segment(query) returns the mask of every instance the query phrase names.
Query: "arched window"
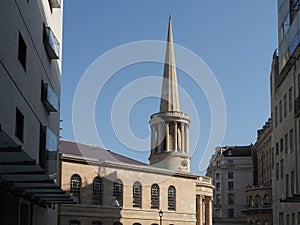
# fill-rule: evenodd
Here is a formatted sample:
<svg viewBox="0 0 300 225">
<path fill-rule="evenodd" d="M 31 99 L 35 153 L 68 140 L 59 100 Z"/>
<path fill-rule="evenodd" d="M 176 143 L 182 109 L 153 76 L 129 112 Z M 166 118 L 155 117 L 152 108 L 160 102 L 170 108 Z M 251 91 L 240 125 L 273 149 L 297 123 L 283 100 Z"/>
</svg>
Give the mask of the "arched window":
<svg viewBox="0 0 300 225">
<path fill-rule="evenodd" d="M 261 204 L 261 197 L 258 195 L 256 195 L 255 198 L 255 206 L 260 206 Z"/>
<path fill-rule="evenodd" d="M 80 194 L 81 182 L 81 178 L 78 174 L 74 174 L 71 176 L 70 185 L 70 192 L 73 197 L 74 198 L 76 202 L 80 204 Z"/>
<path fill-rule="evenodd" d="M 159 186 L 157 184 L 153 184 L 151 187 L 151 209 L 159 209 Z"/>
<path fill-rule="evenodd" d="M 92 201 L 94 205 L 102 205 L 102 179 L 98 176 L 94 178 L 93 183 L 93 192 Z"/>
<path fill-rule="evenodd" d="M 266 205 L 270 205 L 271 201 L 269 193 L 268 195 L 267 193 L 264 197 L 264 204 Z"/>
<path fill-rule="evenodd" d="M 250 194 L 248 197 L 248 206 L 253 206 L 253 202 L 252 197 Z"/>
<path fill-rule="evenodd" d="M 142 206 L 142 187 L 140 183 L 139 182 L 135 182 L 133 185 L 133 207 L 137 208 L 141 208 Z"/>
<path fill-rule="evenodd" d="M 80 221 L 76 220 L 71 220 L 69 223 L 69 225 L 80 225 L 81 224 Z"/>
<path fill-rule="evenodd" d="M 113 185 L 113 202 L 114 200 L 113 206 L 118 207 L 122 207 L 123 205 L 123 184 L 121 180 L 116 180 Z"/>
<path fill-rule="evenodd" d="M 170 186 L 168 189 L 168 210 L 176 210 L 176 190 L 174 186 Z"/>
<path fill-rule="evenodd" d="M 92 225 L 102 225 L 102 222 L 98 221 L 94 221 L 93 220 Z"/>
</svg>

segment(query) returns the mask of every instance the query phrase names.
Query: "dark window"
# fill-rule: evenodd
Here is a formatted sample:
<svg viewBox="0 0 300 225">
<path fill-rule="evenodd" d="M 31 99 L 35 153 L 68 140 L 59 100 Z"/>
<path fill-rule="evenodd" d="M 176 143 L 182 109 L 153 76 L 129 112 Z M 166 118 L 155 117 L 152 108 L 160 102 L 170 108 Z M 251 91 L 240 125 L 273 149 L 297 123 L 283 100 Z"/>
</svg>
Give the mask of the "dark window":
<svg viewBox="0 0 300 225">
<path fill-rule="evenodd" d="M 124 225 L 120 222 L 114 222 L 113 225 Z"/>
<path fill-rule="evenodd" d="M 280 141 L 280 152 L 284 151 L 283 150 L 283 138 L 281 138 Z"/>
<path fill-rule="evenodd" d="M 219 180 L 220 178 L 220 173 L 216 173 L 216 179 Z"/>
<path fill-rule="evenodd" d="M 291 129 L 289 133 L 290 137 L 290 144 L 289 142 L 290 146 L 290 152 L 293 152 L 294 148 L 293 132 L 293 129 Z"/>
<path fill-rule="evenodd" d="M 290 196 L 289 195 L 289 187 L 290 189 L 289 182 L 289 176 L 287 173 L 286 178 L 286 182 L 284 183 L 286 183 L 285 187 L 286 193 L 286 197 Z"/>
<path fill-rule="evenodd" d="M 275 109 L 275 127 L 279 126 L 278 125 L 278 106 L 276 106 Z"/>
<path fill-rule="evenodd" d="M 117 206 L 122 207 L 123 205 L 123 184 L 121 180 L 116 180 L 113 185 L 113 197 L 115 202 L 116 200 L 116 203 L 114 203 L 114 206 Z"/>
<path fill-rule="evenodd" d="M 233 218 L 234 216 L 234 209 L 228 209 L 228 216 L 229 218 Z"/>
<path fill-rule="evenodd" d="M 234 203 L 234 194 L 228 194 L 228 204 L 233 205 Z"/>
<path fill-rule="evenodd" d="M 283 178 L 283 159 L 281 159 L 280 164 L 280 177 Z"/>
<path fill-rule="evenodd" d="M 292 86 L 289 90 L 288 99 L 289 97 L 289 112 L 293 111 L 292 110 L 292 103 L 293 105 L 292 98 Z"/>
<path fill-rule="evenodd" d="M 80 195 L 81 181 L 81 177 L 79 175 L 75 174 L 74 173 L 71 177 L 70 186 L 70 192 L 73 197 L 78 204 L 80 204 Z"/>
<path fill-rule="evenodd" d="M 220 194 L 217 194 L 216 197 L 216 203 L 217 205 L 221 204 L 221 198 Z"/>
<path fill-rule="evenodd" d="M 168 189 L 168 210 L 176 210 L 176 190 L 174 186 L 170 186 Z"/>
<path fill-rule="evenodd" d="M 228 172 L 228 177 L 229 179 L 233 179 L 233 172 Z"/>
<path fill-rule="evenodd" d="M 292 220 L 291 218 L 292 224 L 292 225 L 296 225 L 296 220 L 295 213 L 292 213 L 291 216 Z"/>
<path fill-rule="evenodd" d="M 92 225 L 102 225 L 102 222 L 98 221 L 94 221 L 93 220 Z"/>
<path fill-rule="evenodd" d="M 20 225 L 29 225 L 30 212 L 29 205 L 27 204 L 21 203 L 20 206 Z"/>
<path fill-rule="evenodd" d="M 286 224 L 289 225 L 290 225 L 290 215 L 288 213 L 286 216 Z"/>
<path fill-rule="evenodd" d="M 26 63 L 27 51 L 27 47 L 25 42 L 20 32 L 19 33 L 18 53 L 18 58 L 25 71 L 26 71 Z"/>
<path fill-rule="evenodd" d="M 153 184 L 151 187 L 151 209 L 159 209 L 159 186 L 157 184 Z"/>
<path fill-rule="evenodd" d="M 279 178 L 279 163 L 276 163 L 276 180 L 280 179 Z"/>
<path fill-rule="evenodd" d="M 279 121 L 282 122 L 282 101 L 280 101 L 279 104 Z"/>
<path fill-rule="evenodd" d="M 93 192 L 92 201 L 94 205 L 102 205 L 102 188 L 103 190 L 102 183 L 102 179 L 98 176 L 94 178 L 93 183 Z"/>
<path fill-rule="evenodd" d="M 280 225 L 284 225 L 283 213 L 279 213 L 279 223 Z"/>
<path fill-rule="evenodd" d="M 142 206 L 142 186 L 139 182 L 135 182 L 133 185 L 133 207 L 137 208 L 141 208 Z"/>
<path fill-rule="evenodd" d="M 69 222 L 69 225 L 80 225 L 81 224 L 80 221 L 76 220 L 73 220 Z"/>
<path fill-rule="evenodd" d="M 286 134 L 284 138 L 284 143 L 285 155 L 289 154 L 288 153 L 288 134 Z"/>
<path fill-rule="evenodd" d="M 216 191 L 220 191 L 220 182 L 219 182 L 217 183 L 216 184 Z"/>
<path fill-rule="evenodd" d="M 266 205 L 270 205 L 271 203 L 271 198 L 269 194 L 265 194 L 264 199 L 264 204 Z"/>
<path fill-rule="evenodd" d="M 234 189 L 234 185 L 232 181 L 231 181 L 229 182 L 228 183 L 228 190 L 233 190 Z"/>
<path fill-rule="evenodd" d="M 291 193 L 292 195 L 295 194 L 295 178 L 294 171 L 292 171 L 291 174 Z"/>
<path fill-rule="evenodd" d="M 17 107 L 16 109 L 16 113 L 15 130 L 15 135 L 19 140 L 23 142 L 23 138 L 24 124 L 24 117 L 23 115 Z"/>
<path fill-rule="evenodd" d="M 283 102 L 284 106 L 284 117 L 288 116 L 287 115 L 287 96 L 285 93 L 283 101 L 284 103 Z"/>
<path fill-rule="evenodd" d="M 276 152 L 276 155 L 280 154 L 279 153 L 279 145 L 277 141 L 275 149 Z"/>
</svg>

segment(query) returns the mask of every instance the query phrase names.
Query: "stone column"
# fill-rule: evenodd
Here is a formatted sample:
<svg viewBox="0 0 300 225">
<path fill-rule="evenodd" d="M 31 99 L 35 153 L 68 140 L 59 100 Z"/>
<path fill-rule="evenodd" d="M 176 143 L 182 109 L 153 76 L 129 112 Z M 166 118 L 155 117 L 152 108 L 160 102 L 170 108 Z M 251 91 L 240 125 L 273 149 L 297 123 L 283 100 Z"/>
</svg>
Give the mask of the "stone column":
<svg viewBox="0 0 300 225">
<path fill-rule="evenodd" d="M 169 122 L 167 122 L 165 123 L 166 129 L 165 139 L 166 143 L 166 151 L 169 151 L 170 150 L 169 145 Z"/>
<path fill-rule="evenodd" d="M 182 144 L 181 148 L 181 152 L 184 152 L 185 150 L 185 128 L 184 130 L 185 127 L 183 122 L 181 125 L 181 146 Z"/>
<path fill-rule="evenodd" d="M 202 197 L 201 195 L 196 195 L 196 210 L 197 208 L 196 217 L 196 225 L 203 225 L 203 206 L 202 208 L 203 204 L 202 206 L 203 202 Z"/>
<path fill-rule="evenodd" d="M 187 124 L 186 127 L 186 153 L 189 154 L 189 128 Z"/>
<path fill-rule="evenodd" d="M 177 145 L 177 122 L 174 122 L 174 151 L 177 151 L 178 150 Z"/>
<path fill-rule="evenodd" d="M 212 225 L 212 202 L 211 197 L 205 197 L 205 219 L 206 225 Z"/>
</svg>

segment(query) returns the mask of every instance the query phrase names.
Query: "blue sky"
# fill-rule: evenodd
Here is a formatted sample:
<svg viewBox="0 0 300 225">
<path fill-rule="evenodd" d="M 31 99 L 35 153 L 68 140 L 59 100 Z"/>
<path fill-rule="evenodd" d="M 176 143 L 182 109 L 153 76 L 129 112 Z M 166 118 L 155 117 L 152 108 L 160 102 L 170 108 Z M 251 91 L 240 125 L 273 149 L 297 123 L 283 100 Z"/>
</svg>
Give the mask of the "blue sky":
<svg viewBox="0 0 300 225">
<path fill-rule="evenodd" d="M 168 16 L 172 15 L 174 42 L 190 50 L 196 54 L 210 67 L 221 87 L 225 100 L 227 115 L 226 131 L 222 145 L 247 145 L 256 141 L 256 130 L 261 128 L 270 115 L 269 80 L 272 56 L 274 51 L 277 47 L 277 6 L 276 1 L 266 0 L 241 0 L 218 1 L 200 0 L 180 1 L 176 0 L 152 1 L 108 1 L 88 0 L 84 2 L 76 0 L 64 0 L 63 60 L 61 110 L 62 128 L 61 135 L 63 139 L 75 140 L 72 123 L 72 106 L 75 92 L 81 78 L 89 67 L 96 59 L 112 49 L 124 44 L 146 40 L 158 40 L 165 41 L 167 37 Z M 133 150 L 124 146 L 115 134 L 111 121 L 111 113 L 113 102 L 124 87 L 138 79 L 149 76 L 161 77 L 163 73 L 163 65 L 159 63 L 148 62 L 126 66 L 111 76 L 109 80 L 100 91 L 95 109 L 95 119 L 98 132 L 103 142 L 103 147 L 127 156 L 146 162 L 149 155 L 148 149 Z M 203 91 L 184 72 L 178 70 L 178 82 L 189 95 L 198 111 L 200 126 L 199 140 L 192 136 L 197 144 L 196 149 L 192 157 L 192 172 L 199 173 L 199 164 L 210 134 L 211 122 L 211 114 L 208 101 Z M 158 112 L 159 108 L 159 99 L 154 97 L 141 99 L 131 109 L 129 118 L 124 118 L 124 124 L 119 123 L 119 127 L 128 122 L 134 135 L 139 138 L 147 138 L 150 132 L 148 122 L 151 114 Z M 98 140 L 88 139 L 81 139 L 80 141 L 94 145 L 98 144 Z M 197 119 L 192 117 L 191 132 L 195 128 Z M 182 112 L 186 109 L 182 103 Z M 84 132 L 89 133 L 88 129 Z"/>
</svg>

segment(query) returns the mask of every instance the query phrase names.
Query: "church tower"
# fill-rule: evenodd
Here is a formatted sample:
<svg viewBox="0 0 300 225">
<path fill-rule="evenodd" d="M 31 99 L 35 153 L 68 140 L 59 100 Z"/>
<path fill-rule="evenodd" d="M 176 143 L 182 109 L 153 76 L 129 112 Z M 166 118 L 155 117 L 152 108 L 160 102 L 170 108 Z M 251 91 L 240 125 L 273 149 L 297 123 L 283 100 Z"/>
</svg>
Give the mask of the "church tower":
<svg viewBox="0 0 300 225">
<path fill-rule="evenodd" d="M 152 115 L 150 120 L 151 134 L 151 153 L 149 158 L 150 162 L 150 165 L 175 171 L 190 172 L 189 140 L 189 128 L 190 120 L 189 115 L 180 111 L 177 77 L 176 71 L 174 47 L 172 29 L 171 18 L 169 18 L 168 36 L 167 41 L 162 89 L 161 93 L 160 110 L 158 113 Z"/>
</svg>

